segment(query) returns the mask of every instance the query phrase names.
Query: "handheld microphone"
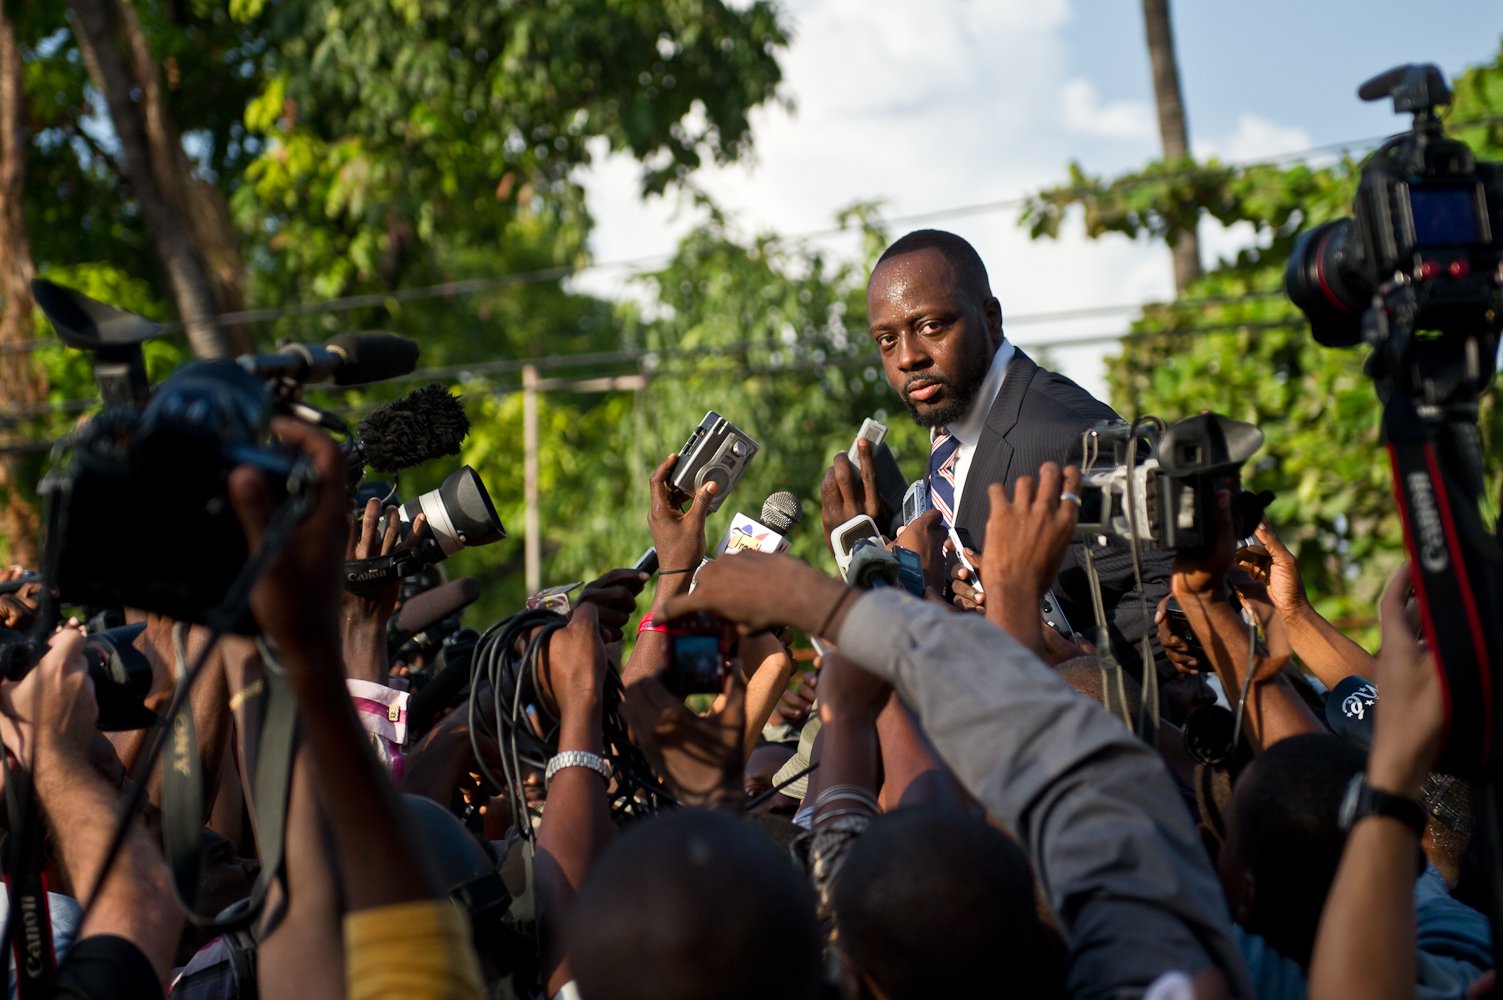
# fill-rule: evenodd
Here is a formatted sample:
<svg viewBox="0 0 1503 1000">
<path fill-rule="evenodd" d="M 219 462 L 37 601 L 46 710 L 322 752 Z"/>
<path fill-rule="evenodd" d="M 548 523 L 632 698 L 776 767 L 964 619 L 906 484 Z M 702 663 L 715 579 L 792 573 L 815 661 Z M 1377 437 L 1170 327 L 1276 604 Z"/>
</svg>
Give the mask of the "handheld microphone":
<svg viewBox="0 0 1503 1000">
<path fill-rule="evenodd" d="M 769 495 L 762 509 L 763 522 L 759 522 L 739 512 L 734 515 L 732 523 L 716 548 L 716 556 L 747 550 L 773 553 L 786 551 L 790 545 L 785 534 L 802 519 L 803 513 L 801 504 L 796 496 L 786 490 Z"/>
<path fill-rule="evenodd" d="M 345 386 L 376 382 L 410 373 L 416 368 L 420 348 L 416 342 L 393 334 L 377 331 L 341 333 L 322 345 L 290 344 L 277 353 L 245 355 L 236 360 L 250 374 L 263 378 L 289 378 L 298 382 L 314 382 L 332 378 L 335 384 Z"/>
<path fill-rule="evenodd" d="M 797 496 L 787 491 L 779 491 L 769 495 L 764 502 L 761 511 L 761 522 L 786 538 L 800 522 L 804 515 L 802 504 Z"/>
</svg>

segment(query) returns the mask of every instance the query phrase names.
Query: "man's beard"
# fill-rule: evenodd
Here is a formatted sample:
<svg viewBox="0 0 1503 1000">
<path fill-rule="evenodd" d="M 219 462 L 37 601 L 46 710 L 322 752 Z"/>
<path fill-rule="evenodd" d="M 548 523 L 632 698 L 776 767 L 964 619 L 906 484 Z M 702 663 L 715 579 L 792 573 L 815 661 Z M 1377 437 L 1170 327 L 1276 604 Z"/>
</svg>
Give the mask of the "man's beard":
<svg viewBox="0 0 1503 1000">
<path fill-rule="evenodd" d="M 987 374 L 987 366 L 979 365 L 972 369 L 970 375 L 962 382 L 929 374 L 912 376 L 905 385 L 901 395 L 912 417 L 919 426 L 926 428 L 942 427 L 962 419 L 969 411 Z M 947 401 L 942 405 L 922 413 L 907 399 L 907 385 L 920 380 L 929 383 L 937 383 L 945 386 Z"/>
</svg>

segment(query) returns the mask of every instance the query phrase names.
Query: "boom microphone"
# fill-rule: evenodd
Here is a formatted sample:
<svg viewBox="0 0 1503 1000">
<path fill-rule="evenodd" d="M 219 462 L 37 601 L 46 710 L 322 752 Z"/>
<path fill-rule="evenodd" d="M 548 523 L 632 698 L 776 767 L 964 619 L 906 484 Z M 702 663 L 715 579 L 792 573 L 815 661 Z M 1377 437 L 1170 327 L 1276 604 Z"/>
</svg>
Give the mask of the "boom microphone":
<svg viewBox="0 0 1503 1000">
<path fill-rule="evenodd" d="M 346 386 L 376 382 L 410 373 L 415 369 L 420 351 L 418 344 L 410 339 L 379 331 L 361 331 L 336 335 L 323 345 L 292 344 L 273 354 L 245 355 L 237 359 L 242 368 L 255 376 L 265 378 L 289 378 L 298 382 L 315 382 L 331 378 L 338 385 Z"/>
<path fill-rule="evenodd" d="M 403 632 L 418 633 L 457 612 L 475 601 L 480 593 L 480 585 L 472 578 L 460 578 L 415 595 L 404 602 L 398 616 L 397 627 Z"/>
<path fill-rule="evenodd" d="M 471 425 L 460 400 L 437 383 L 431 383 L 398 400 L 376 407 L 358 426 L 358 437 L 362 445 L 364 462 L 377 469 L 392 472 L 419 465 L 439 457 L 457 455 Z"/>
</svg>

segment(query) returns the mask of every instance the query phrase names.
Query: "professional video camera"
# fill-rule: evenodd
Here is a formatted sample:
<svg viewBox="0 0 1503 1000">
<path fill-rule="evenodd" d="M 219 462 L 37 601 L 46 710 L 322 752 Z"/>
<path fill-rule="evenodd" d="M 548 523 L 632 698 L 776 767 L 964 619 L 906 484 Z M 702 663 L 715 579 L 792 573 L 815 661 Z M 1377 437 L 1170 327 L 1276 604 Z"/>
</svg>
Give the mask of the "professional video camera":
<svg viewBox="0 0 1503 1000">
<path fill-rule="evenodd" d="M 72 458 L 66 469 L 50 473 L 41 485 L 50 505 L 45 567 L 58 591 L 67 601 L 106 607 L 128 606 L 159 612 L 181 621 L 211 624 L 245 633 L 255 631 L 241 594 L 235 619 L 216 620 L 247 560 L 247 545 L 227 493 L 228 474 L 240 464 L 266 471 L 278 499 L 301 505 L 313 480 L 312 470 L 300 453 L 268 442 L 269 420 L 280 413 L 336 427 L 343 423 L 300 400 L 303 383 L 328 378 L 346 385 L 382 380 L 413 370 L 419 353 L 416 343 L 390 334 L 366 332 L 339 335 L 325 345 L 293 345 L 278 353 L 185 364 L 158 386 L 141 409 L 133 406 L 143 389 L 138 380 L 112 393 L 115 401 L 71 438 Z M 98 344 L 138 351 L 144 320 L 59 286 L 39 284 L 40 302 L 57 323 L 74 327 L 69 342 L 100 353 L 100 364 L 108 364 Z"/>
<path fill-rule="evenodd" d="M 1442 73 L 1432 65 L 1406 65 L 1364 82 L 1357 95 L 1369 101 L 1392 97 L 1396 112 L 1413 114 L 1412 128 L 1387 142 L 1363 165 L 1353 218 L 1314 228 L 1297 243 L 1286 273 L 1286 291 L 1311 321 L 1314 337 L 1325 346 L 1371 345 L 1367 368 L 1383 406 L 1382 426 L 1426 635 L 1446 683 L 1448 730 L 1440 768 L 1468 775 L 1495 768 L 1503 754 L 1498 736 L 1503 686 L 1503 550 L 1484 513 L 1493 505 L 1484 486 L 1484 448 L 1478 428 L 1481 395 L 1493 379 L 1503 318 L 1503 164 L 1477 161 L 1465 143 L 1446 137 L 1435 108 L 1452 100 Z"/>
<path fill-rule="evenodd" d="M 1125 421 L 1101 422 L 1084 434 L 1080 509 L 1075 532 L 1076 541 L 1093 542 L 1103 537 L 1134 543 L 1146 550 L 1172 550 L 1190 553 L 1203 552 L 1214 542 L 1216 527 L 1215 493 L 1232 474 L 1263 444 L 1263 433 L 1255 426 L 1209 412 L 1185 419 L 1167 428 L 1156 417 L 1140 421 L 1135 428 Z M 1270 496 L 1242 493 L 1234 499 L 1234 527 L 1239 537 L 1252 533 Z M 1111 446 L 1111 466 L 1103 469 L 1097 464 L 1103 442 Z M 1154 457 L 1134 462 L 1139 449 L 1152 449 Z"/>
</svg>

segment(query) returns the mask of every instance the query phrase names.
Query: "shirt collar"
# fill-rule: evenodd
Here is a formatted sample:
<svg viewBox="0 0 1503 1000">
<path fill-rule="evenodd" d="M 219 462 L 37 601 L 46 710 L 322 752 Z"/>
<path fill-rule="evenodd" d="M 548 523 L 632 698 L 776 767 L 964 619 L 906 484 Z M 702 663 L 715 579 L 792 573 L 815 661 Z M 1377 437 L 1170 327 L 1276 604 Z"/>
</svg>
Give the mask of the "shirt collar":
<svg viewBox="0 0 1503 1000">
<path fill-rule="evenodd" d="M 1015 346 L 1008 340 L 1004 339 L 992 357 L 990 365 L 968 412 L 962 419 L 947 425 L 947 429 L 959 442 L 962 447 L 973 448 L 978 443 L 988 415 L 999 393 L 1005 378 L 1007 368 L 1015 354 Z"/>
</svg>

